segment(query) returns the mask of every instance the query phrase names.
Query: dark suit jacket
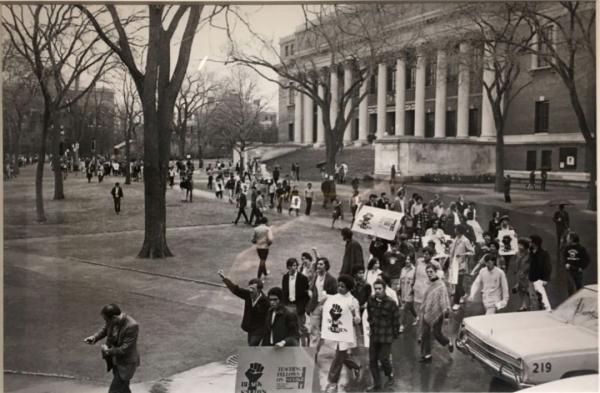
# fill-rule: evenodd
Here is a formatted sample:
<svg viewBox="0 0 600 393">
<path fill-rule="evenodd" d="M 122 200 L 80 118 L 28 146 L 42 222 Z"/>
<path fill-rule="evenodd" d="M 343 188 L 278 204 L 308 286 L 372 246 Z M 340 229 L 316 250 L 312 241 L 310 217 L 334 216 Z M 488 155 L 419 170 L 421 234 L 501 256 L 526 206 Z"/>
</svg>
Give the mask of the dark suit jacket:
<svg viewBox="0 0 600 393">
<path fill-rule="evenodd" d="M 285 339 L 285 346 L 298 346 L 299 340 L 298 320 L 297 315 L 295 315 L 286 310 L 282 305 L 274 309 L 269 309 L 266 320 L 265 331 L 261 346 L 271 346 Z M 270 342 L 271 332 L 273 333 L 273 343 Z M 275 318 L 272 323 L 272 316 L 275 312 Z"/>
<path fill-rule="evenodd" d="M 364 264 L 363 251 L 361 246 L 359 242 L 353 239 L 347 242 L 346 242 L 342 268 L 341 267 L 340 275 L 344 274 L 352 276 L 353 274 L 353 270 L 355 266 L 360 266 L 364 269 L 365 268 Z"/>
<path fill-rule="evenodd" d="M 116 187 L 113 187 L 111 191 L 111 196 L 112 194 L 113 198 L 123 198 L 123 191 L 122 187 L 119 187 L 118 192 L 117 194 L 117 190 Z"/>
<path fill-rule="evenodd" d="M 298 314 L 301 315 L 305 313 L 306 305 L 309 299 L 308 294 L 309 285 L 308 280 L 305 276 L 300 273 L 296 273 L 295 298 L 295 302 Z M 283 276 L 282 281 L 282 288 L 284 295 L 283 303 L 286 304 L 289 302 L 289 272 Z"/>
<path fill-rule="evenodd" d="M 117 368 L 121 378 L 125 380 L 130 380 L 133 376 L 137 368 L 140 364 L 140 357 L 137 348 L 137 340 L 139 331 L 139 327 L 136 321 L 127 314 L 123 314 L 123 318 L 121 321 L 108 323 L 94 335 L 94 343 L 106 337 L 106 344 L 109 348 L 107 355 L 111 357 L 112 365 Z"/>
<path fill-rule="evenodd" d="M 260 296 L 253 305 L 253 303 L 250 290 L 238 286 L 228 279 L 224 277 L 223 281 L 232 293 L 245 301 L 244 310 L 241 327 L 244 331 L 253 334 L 251 335 L 261 336 L 264 332 L 264 322 L 269 306 L 266 296 L 261 292 Z"/>
<path fill-rule="evenodd" d="M 310 298 L 306 307 L 306 311 L 309 315 L 317 307 L 318 303 L 318 292 L 316 286 L 316 279 L 318 275 L 316 272 L 310 284 L 310 290 L 312 294 L 311 298 Z M 324 290 L 328 295 L 332 295 L 337 294 L 337 280 L 332 276 L 328 273 L 326 273 L 324 283 Z"/>
</svg>

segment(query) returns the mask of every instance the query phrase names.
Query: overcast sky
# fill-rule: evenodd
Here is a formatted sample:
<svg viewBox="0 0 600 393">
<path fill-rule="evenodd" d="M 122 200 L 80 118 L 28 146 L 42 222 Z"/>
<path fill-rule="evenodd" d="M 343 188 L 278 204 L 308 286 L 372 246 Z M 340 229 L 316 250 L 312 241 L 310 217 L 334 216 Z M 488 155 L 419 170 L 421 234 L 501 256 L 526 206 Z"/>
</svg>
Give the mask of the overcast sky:
<svg viewBox="0 0 600 393">
<path fill-rule="evenodd" d="M 281 37 L 291 34 L 299 24 L 303 23 L 304 19 L 303 14 L 299 5 L 265 5 L 263 6 L 239 6 L 240 10 L 247 16 L 253 30 L 277 44 Z M 188 72 L 196 72 L 205 55 L 211 60 L 206 62 L 203 71 L 211 72 L 219 76 L 226 76 L 229 68 L 218 62 L 226 58 L 228 41 L 225 31 L 205 25 L 200 31 L 195 40 Z M 268 101 L 271 110 L 277 111 L 278 89 L 277 85 L 257 76 L 262 94 Z M 235 40 L 239 43 L 245 45 L 245 51 L 261 50 L 242 26 L 237 26 Z M 213 23 L 223 25 L 224 18 L 218 17 Z"/>
</svg>

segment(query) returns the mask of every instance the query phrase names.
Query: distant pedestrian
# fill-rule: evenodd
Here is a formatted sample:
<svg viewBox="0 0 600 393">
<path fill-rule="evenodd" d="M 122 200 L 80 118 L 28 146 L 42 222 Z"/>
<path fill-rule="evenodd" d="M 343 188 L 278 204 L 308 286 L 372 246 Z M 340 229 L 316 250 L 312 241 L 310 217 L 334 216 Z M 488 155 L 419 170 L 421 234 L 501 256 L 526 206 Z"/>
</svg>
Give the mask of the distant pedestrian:
<svg viewBox="0 0 600 393">
<path fill-rule="evenodd" d="M 140 357 L 137 348 L 137 343 L 139 331 L 138 323 L 130 316 L 122 312 L 118 305 L 114 304 L 107 304 L 101 309 L 101 314 L 106 324 L 95 334 L 84 339 L 85 342 L 92 345 L 106 337 L 106 343 L 102 345 L 102 355 L 107 365 L 107 372 L 112 370 L 113 378 L 109 389 L 109 393 L 131 393 L 129 386 L 132 378 L 140 364 Z"/>
<path fill-rule="evenodd" d="M 380 363 L 383 371 L 387 378 L 385 385 L 391 387 L 394 383 L 394 376 L 391 361 L 391 345 L 398 336 L 400 321 L 399 309 L 396 303 L 389 297 L 385 295 L 385 289 L 386 285 L 383 280 L 379 279 L 373 283 L 373 296 L 367 301 L 367 308 L 369 328 L 369 364 L 375 385 L 368 390 L 373 391 L 381 390 L 382 386 L 380 371 Z"/>
<path fill-rule="evenodd" d="M 323 313 L 323 305 L 328 297 L 337 293 L 338 287 L 337 281 L 329 272 L 330 264 L 328 259 L 318 257 L 315 264 L 315 273 L 311 281 L 309 286 L 311 294 L 306 310 L 310 317 L 310 346 L 316 348 L 316 353 L 318 353 L 322 344 L 321 335 L 321 329 Z"/>
<path fill-rule="evenodd" d="M 396 177 L 396 168 L 395 164 L 391 166 L 390 183 L 391 186 L 393 186 L 395 185 Z"/>
<path fill-rule="evenodd" d="M 527 184 L 526 189 L 531 189 L 535 190 L 535 169 L 534 169 L 530 171 L 529 176 L 529 183 Z"/>
<path fill-rule="evenodd" d="M 304 192 L 305 200 L 306 204 L 305 215 L 310 215 L 314 196 L 314 191 L 312 188 L 312 183 L 309 182 L 305 191 Z"/>
<path fill-rule="evenodd" d="M 116 182 L 114 187 L 111 190 L 111 194 L 113 198 L 115 212 L 118 214 L 120 213 L 121 200 L 123 197 L 123 190 L 118 182 Z"/>
<path fill-rule="evenodd" d="M 355 176 L 351 182 L 352 189 L 355 191 L 358 191 L 360 184 L 360 180 L 356 177 Z"/>
<path fill-rule="evenodd" d="M 553 220 L 555 224 L 557 240 L 557 243 L 559 247 L 564 240 L 564 236 L 567 232 L 570 227 L 570 220 L 568 212 L 565 209 L 566 204 L 559 204 L 559 210 L 554 213 Z"/>
<path fill-rule="evenodd" d="M 542 168 L 541 173 L 541 181 L 540 188 L 541 186 L 541 191 L 546 191 L 546 186 L 548 177 L 548 173 L 546 169 L 544 168 Z"/>
<path fill-rule="evenodd" d="M 237 204 L 238 204 L 238 213 L 236 218 L 233 222 L 236 226 L 241 216 L 243 216 L 246 224 L 250 225 L 250 222 L 246 213 L 247 199 L 246 193 L 242 191 L 243 192 L 240 192 Z"/>
<path fill-rule="evenodd" d="M 271 229 L 267 226 L 268 220 L 265 216 L 259 219 L 259 224 L 254 230 L 252 239 L 252 243 L 256 245 L 257 253 L 259 257 L 259 265 L 257 274 L 257 278 L 260 279 L 263 275 L 268 277 L 269 273 L 266 267 L 266 263 L 268 256 L 269 252 L 269 248 L 273 241 L 273 235 Z"/>
<path fill-rule="evenodd" d="M 297 316 L 292 313 L 285 308 L 283 302 L 284 295 L 282 289 L 278 287 L 273 287 L 268 292 L 268 298 L 270 307 L 267 313 L 265 333 L 262 342 L 262 346 L 273 346 L 277 347 L 292 346 L 299 346 L 299 334 L 297 322 Z"/>
<path fill-rule="evenodd" d="M 568 293 L 571 295 L 583 287 L 583 270 L 590 264 L 590 257 L 587 251 L 580 243 L 579 235 L 571 231 L 567 236 L 567 245 L 563 252 L 563 258 L 565 265 L 565 267 L 570 276 L 567 281 L 568 285 Z"/>
<path fill-rule="evenodd" d="M 169 187 L 172 189 L 174 185 L 175 173 L 175 168 L 172 166 L 170 166 L 168 171 Z"/>
<path fill-rule="evenodd" d="M 218 273 L 222 280 L 230 291 L 236 296 L 244 300 L 244 310 L 241 327 L 247 334 L 247 340 L 248 346 L 258 346 L 263 338 L 265 331 L 265 323 L 267 314 L 269 307 L 269 303 L 266 296 L 262 291 L 263 285 L 262 281 L 256 278 L 251 279 L 248 283 L 248 288 L 242 288 L 233 282 L 228 278 L 224 276 L 223 270 L 219 270 Z"/>
<path fill-rule="evenodd" d="M 505 202 L 507 203 L 511 203 L 510 189 L 511 187 L 511 179 L 510 175 L 506 175 L 504 181 L 504 194 Z"/>
<path fill-rule="evenodd" d="M 300 181 L 300 168 L 299 163 L 296 162 L 295 167 L 295 173 L 296 181 Z"/>
<path fill-rule="evenodd" d="M 101 183 L 103 179 L 105 174 L 103 165 L 98 165 L 97 175 L 98 179 L 98 182 Z"/>
<path fill-rule="evenodd" d="M 343 220 L 343 207 L 340 201 L 337 198 L 332 200 L 333 211 L 332 216 L 332 221 L 331 228 L 333 229 L 335 226 L 335 222 L 339 219 Z"/>
</svg>

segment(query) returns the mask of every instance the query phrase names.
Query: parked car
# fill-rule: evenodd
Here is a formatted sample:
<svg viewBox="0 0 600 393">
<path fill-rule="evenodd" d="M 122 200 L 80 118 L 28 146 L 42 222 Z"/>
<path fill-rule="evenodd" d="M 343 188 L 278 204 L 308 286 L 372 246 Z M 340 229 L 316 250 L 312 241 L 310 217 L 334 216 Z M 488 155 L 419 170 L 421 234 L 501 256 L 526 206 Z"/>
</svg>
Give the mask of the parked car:
<svg viewBox="0 0 600 393">
<path fill-rule="evenodd" d="M 456 343 L 457 348 L 476 360 L 498 377 L 522 389 L 531 386 L 579 375 L 598 373 L 598 300 L 597 285 L 590 285 L 581 289 L 552 311 L 541 311 L 506 313 L 465 318 L 459 331 Z"/>
<path fill-rule="evenodd" d="M 522 393 L 534 393 L 550 392 L 555 393 L 590 392 L 598 392 L 599 390 L 598 374 L 589 374 L 591 375 L 586 375 L 562 379 L 555 381 L 546 383 L 521 390 Z"/>
</svg>

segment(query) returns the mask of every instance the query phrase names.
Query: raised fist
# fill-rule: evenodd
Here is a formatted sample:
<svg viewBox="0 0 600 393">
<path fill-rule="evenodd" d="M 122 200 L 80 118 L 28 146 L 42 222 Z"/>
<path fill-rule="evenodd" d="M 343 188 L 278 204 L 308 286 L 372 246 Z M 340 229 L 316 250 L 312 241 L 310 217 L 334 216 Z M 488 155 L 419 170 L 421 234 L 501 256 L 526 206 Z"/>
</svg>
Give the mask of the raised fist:
<svg viewBox="0 0 600 393">
<path fill-rule="evenodd" d="M 245 372 L 245 376 L 249 379 L 249 387 L 248 392 L 256 392 L 257 383 L 258 379 L 262 376 L 264 368 L 261 363 L 251 363 L 248 370 Z"/>
<path fill-rule="evenodd" d="M 330 310 L 330 315 L 332 319 L 332 327 L 333 327 L 337 328 L 338 322 L 338 321 L 341 317 L 342 313 L 342 307 L 337 304 L 333 304 Z"/>
</svg>

